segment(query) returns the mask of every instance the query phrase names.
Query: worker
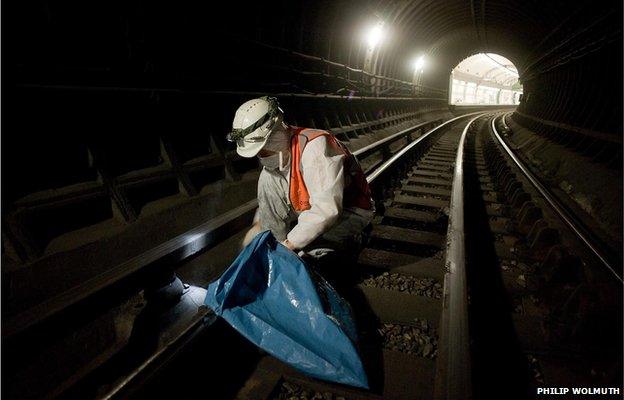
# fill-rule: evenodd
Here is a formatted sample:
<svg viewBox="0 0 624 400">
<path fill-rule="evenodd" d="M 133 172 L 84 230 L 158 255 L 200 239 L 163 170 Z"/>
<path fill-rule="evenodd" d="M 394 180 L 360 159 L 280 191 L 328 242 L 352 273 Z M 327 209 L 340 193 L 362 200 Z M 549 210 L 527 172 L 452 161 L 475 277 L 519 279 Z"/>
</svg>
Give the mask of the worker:
<svg viewBox="0 0 624 400">
<path fill-rule="evenodd" d="M 363 234 L 370 226 L 374 213 L 374 204 L 367 181 L 357 160 L 341 142 L 328 131 L 291 126 L 284 123 L 284 114 L 276 99 L 271 97 L 263 97 L 250 100 L 241 105 L 235 113 L 232 132 L 228 136 L 228 140 L 236 142 L 239 156 L 250 158 L 257 156 L 263 167 L 258 180 L 258 207 L 253 226 L 243 240 L 243 245 L 247 244 L 261 231 L 270 230 L 279 241 L 290 250 L 320 258 L 330 253 L 353 256 L 362 245 Z"/>
</svg>

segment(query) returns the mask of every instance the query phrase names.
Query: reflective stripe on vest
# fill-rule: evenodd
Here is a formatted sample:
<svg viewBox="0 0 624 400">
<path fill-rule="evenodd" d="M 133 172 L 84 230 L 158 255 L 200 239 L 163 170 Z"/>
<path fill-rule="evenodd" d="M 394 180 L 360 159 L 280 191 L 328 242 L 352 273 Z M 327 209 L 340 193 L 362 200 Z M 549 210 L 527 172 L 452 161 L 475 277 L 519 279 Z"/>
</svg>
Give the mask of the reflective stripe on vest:
<svg viewBox="0 0 624 400">
<path fill-rule="evenodd" d="M 301 157 L 307 143 L 321 136 L 327 137 L 327 142 L 332 148 L 345 155 L 345 164 L 343 168 L 345 175 L 345 185 L 343 199 L 343 207 L 347 208 L 356 207 L 367 210 L 372 209 L 371 192 L 363 172 L 360 167 L 355 158 L 344 145 L 337 140 L 331 133 L 321 130 L 297 128 L 291 139 L 291 168 L 289 190 L 289 196 L 291 204 L 296 211 L 302 211 L 307 210 L 311 207 L 309 202 L 310 196 L 305 184 L 301 170 Z"/>
</svg>

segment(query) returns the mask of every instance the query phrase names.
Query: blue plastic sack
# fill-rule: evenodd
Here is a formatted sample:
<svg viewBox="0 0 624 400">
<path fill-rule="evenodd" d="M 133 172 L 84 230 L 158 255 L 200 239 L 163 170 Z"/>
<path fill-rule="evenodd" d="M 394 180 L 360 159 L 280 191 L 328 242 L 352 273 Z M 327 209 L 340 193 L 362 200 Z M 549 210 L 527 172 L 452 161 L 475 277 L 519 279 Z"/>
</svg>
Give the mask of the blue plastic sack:
<svg viewBox="0 0 624 400">
<path fill-rule="evenodd" d="M 314 272 L 309 273 L 304 262 L 294 253 L 278 243 L 269 230 L 258 235 L 241 253 L 221 277 L 208 286 L 205 304 L 221 316 L 242 335 L 268 353 L 308 375 L 321 379 L 359 387 L 368 388 L 367 378 L 354 343 L 357 343 L 356 329 L 349 306 L 334 290 L 330 285 Z"/>
</svg>

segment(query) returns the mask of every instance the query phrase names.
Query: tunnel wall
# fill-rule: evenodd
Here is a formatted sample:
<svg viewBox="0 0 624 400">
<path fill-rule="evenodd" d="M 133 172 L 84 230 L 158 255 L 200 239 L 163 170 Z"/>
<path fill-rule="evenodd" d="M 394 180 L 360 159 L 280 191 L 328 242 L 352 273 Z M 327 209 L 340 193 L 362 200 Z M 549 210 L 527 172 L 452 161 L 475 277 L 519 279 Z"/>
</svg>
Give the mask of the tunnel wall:
<svg viewBox="0 0 624 400">
<path fill-rule="evenodd" d="M 612 134 L 614 140 L 621 143 L 622 123 L 621 113 L 622 105 L 621 89 L 622 85 L 622 48 L 621 43 L 614 42 L 581 59 L 574 60 L 556 69 L 551 70 L 524 82 L 524 97 L 517 111 L 541 120 L 551 121 L 600 133 Z M 526 121 L 523 125 L 529 125 Z"/>
</svg>

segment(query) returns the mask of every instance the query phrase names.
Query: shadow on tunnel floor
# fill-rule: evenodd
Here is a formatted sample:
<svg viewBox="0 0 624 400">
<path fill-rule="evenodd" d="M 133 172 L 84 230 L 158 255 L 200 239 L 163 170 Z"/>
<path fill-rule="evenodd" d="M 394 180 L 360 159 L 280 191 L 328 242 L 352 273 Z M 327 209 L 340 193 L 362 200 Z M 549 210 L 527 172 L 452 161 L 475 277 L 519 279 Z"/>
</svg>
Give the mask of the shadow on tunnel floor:
<svg viewBox="0 0 624 400">
<path fill-rule="evenodd" d="M 481 199 L 482 194 L 477 173 L 469 167 L 466 172 L 465 187 L 473 190 L 466 195 L 465 209 L 470 211 L 465 213 L 467 268 L 467 275 L 469 290 L 469 320 L 472 349 L 472 370 L 474 399 L 487 398 L 490 393 L 505 393 L 505 397 L 511 399 L 523 399 L 535 397 L 530 384 L 528 363 L 516 334 L 513 323 L 511 299 L 504 285 L 498 260 L 495 250 L 495 239 L 490 230 L 485 204 Z M 468 142 L 468 149 L 474 145 L 474 139 Z"/>
</svg>

